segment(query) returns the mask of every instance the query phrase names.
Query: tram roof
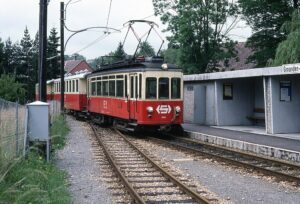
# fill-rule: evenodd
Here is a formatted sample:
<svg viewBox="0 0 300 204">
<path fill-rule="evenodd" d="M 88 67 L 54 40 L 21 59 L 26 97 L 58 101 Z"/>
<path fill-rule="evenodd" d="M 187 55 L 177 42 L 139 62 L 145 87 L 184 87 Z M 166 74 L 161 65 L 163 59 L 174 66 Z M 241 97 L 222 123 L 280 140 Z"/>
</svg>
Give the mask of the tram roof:
<svg viewBox="0 0 300 204">
<path fill-rule="evenodd" d="M 179 72 L 183 70 L 177 66 L 173 64 L 163 63 L 163 60 L 159 60 L 155 59 L 154 60 L 150 59 L 151 60 L 139 61 L 122 61 L 112 64 L 104 66 L 101 68 L 93 72 L 88 76 L 93 76 L 99 73 L 104 74 L 116 73 L 125 72 L 134 72 L 155 71 L 177 71 Z M 163 66 L 165 67 L 166 65 L 167 69 L 164 69 Z"/>
</svg>

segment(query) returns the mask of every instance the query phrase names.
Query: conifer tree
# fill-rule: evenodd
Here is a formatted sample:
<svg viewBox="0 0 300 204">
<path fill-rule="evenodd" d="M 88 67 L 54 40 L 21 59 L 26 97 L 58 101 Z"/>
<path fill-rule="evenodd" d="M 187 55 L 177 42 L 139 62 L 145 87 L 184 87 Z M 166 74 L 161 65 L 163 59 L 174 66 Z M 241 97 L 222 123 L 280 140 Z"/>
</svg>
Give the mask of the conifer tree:
<svg viewBox="0 0 300 204">
<path fill-rule="evenodd" d="M 13 55 L 14 51 L 13 45 L 11 40 L 8 38 L 5 43 L 4 50 L 4 62 L 3 66 L 4 68 L 4 73 L 7 74 L 12 74 L 14 71 L 14 66 L 15 66 L 14 62 L 15 56 Z"/>
<path fill-rule="evenodd" d="M 140 48 L 138 54 L 137 52 L 137 56 L 141 55 L 140 56 L 150 57 L 155 56 L 156 53 L 155 52 L 154 48 L 147 42 L 143 42 L 140 44 Z"/>
<path fill-rule="evenodd" d="M 61 39 L 57 36 L 58 34 L 56 30 L 56 28 L 52 28 L 50 32 L 50 35 L 48 39 L 47 54 L 47 59 L 48 57 L 47 64 L 47 79 L 53 79 L 57 78 L 60 74 L 59 53 L 58 49 L 59 45 L 59 39 Z"/>
<path fill-rule="evenodd" d="M 116 56 L 116 59 L 121 60 L 125 58 L 126 56 L 126 54 L 123 48 L 123 46 L 121 42 L 118 44 L 118 46 L 115 52 L 113 54 L 115 58 Z"/>
<path fill-rule="evenodd" d="M 4 64 L 4 42 L 3 44 L 1 37 L 0 39 L 0 75 L 3 73 L 5 73 Z"/>
</svg>

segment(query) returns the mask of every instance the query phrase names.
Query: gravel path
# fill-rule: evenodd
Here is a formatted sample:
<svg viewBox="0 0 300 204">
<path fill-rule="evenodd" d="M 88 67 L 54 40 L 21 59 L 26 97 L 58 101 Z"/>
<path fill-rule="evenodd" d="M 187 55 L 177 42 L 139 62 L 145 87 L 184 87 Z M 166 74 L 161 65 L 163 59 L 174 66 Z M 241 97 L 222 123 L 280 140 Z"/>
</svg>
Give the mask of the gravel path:
<svg viewBox="0 0 300 204">
<path fill-rule="evenodd" d="M 193 157 L 188 156 L 176 150 L 159 146 L 156 144 L 152 145 L 148 143 L 143 146 L 151 149 L 155 149 L 156 154 L 184 172 L 209 189 L 225 199 L 231 200 L 235 203 L 256 204 L 266 203 L 279 204 L 283 203 L 296 204 L 300 204 L 300 194 L 299 189 L 291 188 L 286 188 L 282 185 L 276 183 L 272 183 L 258 176 L 254 176 L 251 174 L 244 173 L 239 170 L 231 169 L 211 160 L 207 159 L 195 161 Z"/>
<path fill-rule="evenodd" d="M 68 136 L 68 140 L 66 145 L 64 149 L 57 152 L 57 160 L 56 162 L 59 168 L 68 172 L 69 176 L 69 180 L 70 186 L 69 188 L 73 198 L 73 203 L 81 204 L 85 203 L 94 204 L 92 203 L 102 204 L 111 203 L 111 197 L 110 191 L 106 189 L 105 184 L 100 179 L 101 172 L 100 167 L 93 157 L 91 143 L 92 145 L 90 132 L 89 127 L 84 122 L 77 121 L 72 118 L 68 116 L 67 119 L 68 124 L 71 130 Z"/>
</svg>

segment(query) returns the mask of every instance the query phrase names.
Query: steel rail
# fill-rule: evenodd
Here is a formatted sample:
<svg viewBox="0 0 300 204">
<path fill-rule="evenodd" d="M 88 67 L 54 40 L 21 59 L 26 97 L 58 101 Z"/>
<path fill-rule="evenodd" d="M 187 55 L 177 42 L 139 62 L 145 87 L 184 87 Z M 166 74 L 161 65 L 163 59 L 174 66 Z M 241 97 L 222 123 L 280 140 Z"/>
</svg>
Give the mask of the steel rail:
<svg viewBox="0 0 300 204">
<path fill-rule="evenodd" d="M 174 137 L 172 138 L 183 140 L 201 145 L 208 147 L 212 149 L 220 149 L 225 151 L 234 153 L 257 159 L 264 160 L 271 162 L 276 163 L 280 165 L 284 165 L 283 164 L 292 168 L 299 169 L 300 171 L 300 164 L 295 163 L 287 161 L 277 159 L 265 156 L 259 155 L 252 153 L 238 150 L 229 148 L 227 147 L 223 147 L 218 145 L 210 144 L 206 142 L 203 142 L 201 141 L 188 138 L 184 138 L 172 135 L 167 135 L 170 137 Z"/>
<path fill-rule="evenodd" d="M 180 187 L 180 189 L 184 191 L 185 193 L 189 195 L 199 203 L 203 203 L 208 204 L 210 203 L 210 201 L 203 197 L 193 190 L 191 189 L 186 185 L 181 182 L 172 175 L 169 173 L 157 163 L 143 152 L 135 145 L 128 139 L 127 140 L 126 136 L 119 131 L 117 130 L 115 130 L 126 142 L 144 157 L 154 166 L 173 182 Z"/>
<path fill-rule="evenodd" d="M 110 152 L 104 144 L 102 140 L 98 136 L 95 128 L 91 125 L 90 125 L 97 140 L 99 144 L 103 149 L 106 156 L 108 158 L 109 162 L 117 174 L 118 176 L 126 187 L 128 191 L 135 201 L 140 204 L 146 204 L 146 203 L 143 199 L 136 191 L 122 172 L 118 167 L 114 160 L 113 156 L 110 153 Z"/>
<path fill-rule="evenodd" d="M 296 182 L 300 185 L 300 177 L 294 176 L 290 174 L 285 173 L 278 171 L 276 171 L 252 164 L 245 161 L 236 160 L 236 159 L 213 153 L 207 152 L 197 149 L 178 144 L 173 143 L 162 139 L 152 137 L 148 137 L 159 142 L 165 143 L 185 150 L 190 151 L 207 156 L 212 157 L 219 158 L 217 159 L 228 161 L 226 162 L 232 163 L 239 166 L 246 166 L 262 172 L 266 173 L 270 175 L 275 175 L 279 177 L 284 178 L 292 182 Z M 256 159 L 261 161 L 272 162 L 278 165 L 293 168 L 300 168 L 300 166 L 296 164 L 291 163 L 284 161 L 279 161 L 275 159 L 270 158 L 262 157 L 248 153 L 237 151 L 226 148 L 208 144 L 190 139 L 184 138 L 179 138 L 175 136 L 170 136 L 172 137 L 192 143 L 203 145 L 216 150 L 221 149 L 219 150 L 225 151 L 243 156 L 249 159 L 249 158 Z M 271 166 L 267 166 L 265 167 L 269 167 Z"/>
</svg>

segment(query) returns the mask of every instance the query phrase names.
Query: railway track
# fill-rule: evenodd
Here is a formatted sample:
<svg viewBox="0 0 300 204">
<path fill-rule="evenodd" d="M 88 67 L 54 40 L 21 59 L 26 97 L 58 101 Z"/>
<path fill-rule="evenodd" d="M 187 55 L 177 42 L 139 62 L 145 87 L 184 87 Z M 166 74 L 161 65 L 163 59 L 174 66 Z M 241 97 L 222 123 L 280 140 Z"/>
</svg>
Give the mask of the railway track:
<svg viewBox="0 0 300 204">
<path fill-rule="evenodd" d="M 155 137 L 148 137 L 151 139 L 164 144 L 171 145 L 177 148 L 187 151 L 191 151 L 194 153 L 211 158 L 216 158 L 222 161 L 224 161 L 240 166 L 253 169 L 263 173 L 267 175 L 275 176 L 281 180 L 287 180 L 296 184 L 296 185 L 300 185 L 300 165 L 295 163 L 280 160 L 254 154 L 219 146 L 210 144 L 192 139 L 188 138 L 179 137 L 172 135 L 167 135 L 167 137 L 173 139 L 171 140 L 162 139 Z"/>
<path fill-rule="evenodd" d="M 199 190 L 194 186 L 184 183 L 181 179 L 177 179 L 174 174 L 169 172 L 156 161 L 138 148 L 137 145 L 132 142 L 120 132 L 111 130 L 111 134 L 103 136 L 97 133 L 97 126 L 91 125 L 93 131 L 99 144 L 102 148 L 111 165 L 128 192 L 136 203 L 217 203 L 219 200 L 212 198 L 207 198 L 207 192 Z"/>
</svg>

